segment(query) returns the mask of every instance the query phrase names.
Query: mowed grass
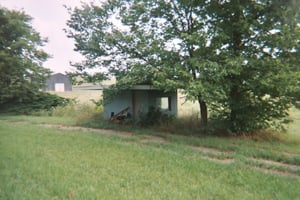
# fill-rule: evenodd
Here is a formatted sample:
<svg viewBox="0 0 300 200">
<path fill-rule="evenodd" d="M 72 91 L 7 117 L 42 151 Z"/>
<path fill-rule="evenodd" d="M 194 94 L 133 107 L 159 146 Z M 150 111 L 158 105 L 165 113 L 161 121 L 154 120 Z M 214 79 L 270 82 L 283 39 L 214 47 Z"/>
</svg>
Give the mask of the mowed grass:
<svg viewBox="0 0 300 200">
<path fill-rule="evenodd" d="M 145 135 L 135 134 L 122 134 L 113 131 L 109 134 L 103 130 L 77 129 L 66 128 L 55 126 L 46 126 L 40 123 L 47 122 L 49 118 L 23 117 L 0 117 L 0 199 L 126 199 L 300 199 L 300 181 L 299 176 L 292 177 L 283 175 L 267 174 L 245 164 L 241 157 L 266 148 L 268 152 L 272 150 L 287 150 L 297 158 L 299 154 L 298 143 L 268 143 L 225 138 L 192 138 L 176 136 L 167 137 L 168 141 L 162 142 L 145 140 Z M 195 148 L 190 145 L 219 146 L 226 152 L 230 149 L 235 162 L 231 163 L 216 162 L 206 158 Z M 50 122 L 60 121 L 56 119 Z M 68 120 L 67 124 L 72 125 Z"/>
</svg>

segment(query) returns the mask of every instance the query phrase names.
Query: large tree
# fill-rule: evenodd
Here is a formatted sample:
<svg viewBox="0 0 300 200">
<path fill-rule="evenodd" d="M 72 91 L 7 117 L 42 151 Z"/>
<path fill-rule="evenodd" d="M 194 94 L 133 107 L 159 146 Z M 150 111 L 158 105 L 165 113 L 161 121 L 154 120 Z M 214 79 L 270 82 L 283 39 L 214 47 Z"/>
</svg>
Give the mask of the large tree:
<svg viewBox="0 0 300 200">
<path fill-rule="evenodd" d="M 210 46 L 216 52 L 211 60 L 216 64 L 214 77 L 218 79 L 216 87 L 220 87 L 225 95 L 223 99 L 219 99 L 219 116 L 221 116 L 226 120 L 230 130 L 234 132 L 250 132 L 259 129 L 263 129 L 275 125 L 280 125 L 288 115 L 288 110 L 291 105 L 297 103 L 296 95 L 299 91 L 300 84 L 299 79 L 300 59 L 299 55 L 300 39 L 300 6 L 299 2 L 291 0 L 286 1 L 268 0 L 246 0 L 242 1 L 236 0 L 226 1 L 214 0 L 209 3 L 208 9 L 209 23 L 213 29 L 210 30 L 211 42 Z"/>
<path fill-rule="evenodd" d="M 29 101 L 33 96 L 33 94 L 43 87 L 46 79 L 50 72 L 48 69 L 42 67 L 42 63 L 49 57 L 41 48 L 46 40 L 41 38 L 38 32 L 35 31 L 31 25 L 32 18 L 22 11 L 10 10 L 0 6 L 0 106 L 10 102 L 18 102 Z"/>
<path fill-rule="evenodd" d="M 68 22 L 68 36 L 75 39 L 76 46 L 75 50 L 85 55 L 86 60 L 81 63 L 74 64 L 78 70 L 86 75 L 86 69 L 95 68 L 100 68 L 100 73 L 94 75 L 94 79 L 101 79 L 109 75 L 116 76 L 120 85 L 128 85 L 147 82 L 166 90 L 182 88 L 190 99 L 198 100 L 200 107 L 202 124 L 207 125 L 207 106 L 213 112 L 211 116 L 226 122 L 228 130 L 235 133 L 250 132 L 259 129 L 270 127 L 274 121 L 286 117 L 287 110 L 295 100 L 294 96 L 299 88 L 299 75 L 299 7 L 288 2 L 284 4 L 276 1 L 233 0 L 229 1 L 219 0 L 202 1 L 196 0 L 146 0 L 142 1 L 134 0 L 110 0 L 105 3 L 98 3 L 85 4 L 80 8 L 70 9 L 71 18 Z"/>
<path fill-rule="evenodd" d="M 199 78 L 200 69 L 197 65 L 199 59 L 202 55 L 206 57 L 205 51 L 197 52 L 197 49 L 205 47 L 207 39 L 203 22 L 205 17 L 202 9 L 202 5 L 196 1 L 173 1 L 169 2 L 165 1 L 116 1 L 112 0 L 100 5 L 92 4 L 84 4 L 82 8 L 71 10 L 71 18 L 68 22 L 69 29 L 68 36 L 75 39 L 76 45 L 75 50 L 80 52 L 86 56 L 86 60 L 81 63 L 74 64 L 80 72 L 92 68 L 103 68 L 99 71 L 106 72 L 103 74 L 99 73 L 94 76 L 94 79 L 98 80 L 109 75 L 117 76 L 118 84 L 122 86 L 143 83 L 149 83 L 166 90 L 171 90 L 182 88 L 187 93 L 188 97 L 199 102 L 201 113 L 201 121 L 203 125 L 207 125 L 207 106 L 204 98 L 205 94 L 202 90 L 208 89 L 204 87 L 198 87 L 200 83 Z"/>
</svg>

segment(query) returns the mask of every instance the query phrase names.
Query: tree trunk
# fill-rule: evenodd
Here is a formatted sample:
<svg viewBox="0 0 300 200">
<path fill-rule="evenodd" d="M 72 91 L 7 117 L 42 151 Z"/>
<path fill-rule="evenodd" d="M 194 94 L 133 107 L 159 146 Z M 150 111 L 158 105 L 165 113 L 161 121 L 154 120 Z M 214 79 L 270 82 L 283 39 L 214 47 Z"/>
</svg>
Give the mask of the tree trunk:
<svg viewBox="0 0 300 200">
<path fill-rule="evenodd" d="M 238 86 L 235 84 L 231 87 L 230 92 L 229 100 L 230 114 L 230 128 L 232 132 L 237 132 L 239 127 L 237 115 L 239 111 L 236 109 L 239 107 L 240 99 L 240 95 L 238 91 Z"/>
<path fill-rule="evenodd" d="M 201 125 L 205 127 L 207 125 L 208 119 L 208 115 L 206 102 L 205 102 L 199 97 L 198 96 L 198 100 L 200 107 L 201 121 L 200 120 Z"/>
</svg>

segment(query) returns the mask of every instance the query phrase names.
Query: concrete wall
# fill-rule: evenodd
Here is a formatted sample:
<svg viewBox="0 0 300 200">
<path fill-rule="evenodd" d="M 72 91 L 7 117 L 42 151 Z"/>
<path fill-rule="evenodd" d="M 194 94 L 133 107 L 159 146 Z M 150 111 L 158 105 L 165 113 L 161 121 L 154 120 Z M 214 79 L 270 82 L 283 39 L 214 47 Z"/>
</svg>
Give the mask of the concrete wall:
<svg viewBox="0 0 300 200">
<path fill-rule="evenodd" d="M 166 93 L 162 91 L 158 90 L 154 90 L 149 93 L 149 105 L 152 106 L 156 107 L 160 107 L 159 102 L 158 102 L 161 98 L 165 98 L 169 99 L 169 102 L 166 103 L 170 105 L 167 105 L 168 108 L 167 109 L 163 109 L 162 112 L 173 115 L 177 116 L 177 92 L 170 92 Z"/>
<path fill-rule="evenodd" d="M 133 108 L 133 117 L 137 117 L 138 116 L 142 113 L 147 113 L 148 110 L 150 105 L 149 92 L 151 91 L 143 90 L 134 90 L 133 92 L 132 90 L 133 96 L 133 104 L 132 102 Z"/>
<path fill-rule="evenodd" d="M 160 107 L 158 103 L 162 97 L 164 100 L 169 99 L 169 102 L 167 102 L 167 109 L 163 109 L 162 112 L 173 115 L 177 116 L 177 92 L 173 92 L 165 93 L 159 90 L 123 90 L 118 94 L 111 99 L 108 103 L 104 105 L 104 119 L 108 119 L 113 115 L 117 114 L 125 108 L 129 107 L 129 113 L 134 117 L 138 117 L 140 113 L 147 113 L 150 106 L 156 107 Z M 105 99 L 107 94 L 104 91 L 104 97 Z"/>
<path fill-rule="evenodd" d="M 130 108 L 129 112 L 132 113 L 132 92 L 127 90 L 123 90 L 125 91 L 120 91 L 117 95 L 113 97 L 113 99 L 104 105 L 104 117 L 105 119 L 109 119 L 112 115 L 113 114 L 115 115 L 124 109 L 128 107 Z M 107 98 L 107 94 L 104 89 L 103 96 L 104 100 L 105 99 Z"/>
</svg>

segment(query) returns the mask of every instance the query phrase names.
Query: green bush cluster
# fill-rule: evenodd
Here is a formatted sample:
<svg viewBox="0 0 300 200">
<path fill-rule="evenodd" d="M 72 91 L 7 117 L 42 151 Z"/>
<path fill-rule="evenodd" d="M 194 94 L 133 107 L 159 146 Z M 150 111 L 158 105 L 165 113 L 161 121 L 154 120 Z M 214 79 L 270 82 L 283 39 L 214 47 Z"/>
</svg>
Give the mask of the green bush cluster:
<svg viewBox="0 0 300 200">
<path fill-rule="evenodd" d="M 1 104 L 0 105 L 0 111 L 4 113 L 29 114 L 32 114 L 41 111 L 49 111 L 56 107 L 61 106 L 65 106 L 69 104 L 71 100 L 51 94 L 43 92 L 37 92 L 35 93 L 31 93 L 26 96 L 27 97 L 21 98 L 16 98 Z"/>
<path fill-rule="evenodd" d="M 146 113 L 140 113 L 140 114 L 136 122 L 137 124 L 138 125 L 146 127 L 149 126 L 164 124 L 166 124 L 170 123 L 173 119 L 175 117 L 166 114 L 164 113 L 159 109 L 152 106 L 150 108 L 149 106 L 149 111 Z"/>
</svg>

